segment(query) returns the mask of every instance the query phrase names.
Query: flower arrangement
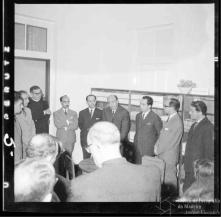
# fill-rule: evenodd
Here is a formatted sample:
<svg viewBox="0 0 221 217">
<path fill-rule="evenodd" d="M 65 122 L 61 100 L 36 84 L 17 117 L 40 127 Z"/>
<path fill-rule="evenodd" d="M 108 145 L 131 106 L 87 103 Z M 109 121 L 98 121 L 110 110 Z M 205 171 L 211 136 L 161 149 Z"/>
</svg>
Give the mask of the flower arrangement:
<svg viewBox="0 0 221 217">
<path fill-rule="evenodd" d="M 184 79 L 180 80 L 180 81 L 177 86 L 181 92 L 181 93 L 188 94 L 191 92 L 192 88 L 195 88 L 196 87 L 196 83 L 195 83 L 190 80 L 182 80 Z"/>
</svg>

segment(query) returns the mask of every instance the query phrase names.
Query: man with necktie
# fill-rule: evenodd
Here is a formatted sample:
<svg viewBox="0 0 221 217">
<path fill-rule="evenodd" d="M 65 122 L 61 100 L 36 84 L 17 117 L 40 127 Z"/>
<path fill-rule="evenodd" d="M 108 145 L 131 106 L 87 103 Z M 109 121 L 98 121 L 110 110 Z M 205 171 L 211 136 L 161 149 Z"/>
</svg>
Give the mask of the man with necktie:
<svg viewBox="0 0 221 217">
<path fill-rule="evenodd" d="M 136 163 L 140 165 L 143 156 L 147 155 L 148 156 L 154 156 L 154 146 L 160 134 L 160 132 L 162 128 L 162 123 L 161 119 L 156 113 L 152 111 L 153 99 L 149 96 L 143 96 L 140 102 L 140 104 L 141 112 L 136 115 L 136 132 L 134 138 L 134 143 L 136 150 Z"/>
<path fill-rule="evenodd" d="M 103 114 L 102 118 L 104 122 L 105 121 L 111 122 L 116 125 L 119 131 L 120 131 L 121 143 L 121 153 L 124 157 L 126 153 L 125 153 L 124 149 L 128 143 L 128 135 L 130 128 L 130 116 L 128 111 L 120 105 L 119 106 L 118 97 L 115 95 L 111 95 L 107 97 L 108 107 L 104 108 L 103 110 Z"/>
<path fill-rule="evenodd" d="M 69 97 L 67 95 L 63 95 L 65 96 L 60 97 L 60 100 L 62 108 L 58 110 L 53 113 L 54 123 L 57 129 L 56 133 L 56 137 L 61 141 L 65 150 L 66 150 L 71 156 L 73 151 L 75 142 L 76 142 L 76 135 L 75 130 L 77 130 L 78 126 L 78 121 L 77 112 L 73 111 L 74 110 L 69 109 L 70 101 Z"/>
<path fill-rule="evenodd" d="M 94 95 L 88 95 L 86 98 L 86 100 L 88 107 L 85 109 L 79 112 L 79 115 L 78 124 L 81 131 L 80 134 L 81 145 L 83 153 L 83 158 L 86 159 L 90 157 L 90 152 L 89 154 L 86 150 L 87 144 L 87 135 L 89 130 L 93 124 L 97 122 L 102 120 L 102 112 L 100 109 L 96 108 L 96 96 Z"/>
<path fill-rule="evenodd" d="M 165 176 L 164 183 L 167 188 L 172 196 L 177 196 L 177 166 L 179 158 L 179 153 L 180 145 L 183 133 L 183 123 L 178 113 L 179 112 L 180 104 L 179 100 L 175 98 L 171 98 L 170 100 L 165 102 L 164 105 L 164 109 L 166 114 L 168 114 L 168 118 L 166 122 L 163 123 L 163 127 L 161 131 L 160 130 L 160 135 L 155 145 L 154 151 L 157 157 L 165 162 Z"/>
<path fill-rule="evenodd" d="M 189 112 L 192 120 L 195 120 L 189 131 L 186 146 L 185 154 L 184 158 L 184 162 L 185 178 L 183 188 L 183 192 L 185 192 L 187 188 L 191 186 L 191 184 L 195 181 L 194 176 L 194 162 L 195 160 L 206 159 L 213 160 L 214 158 L 214 127 L 212 123 L 210 122 L 206 116 L 207 108 L 206 104 L 202 101 L 193 101 L 191 104 L 190 108 L 190 112 Z"/>
</svg>

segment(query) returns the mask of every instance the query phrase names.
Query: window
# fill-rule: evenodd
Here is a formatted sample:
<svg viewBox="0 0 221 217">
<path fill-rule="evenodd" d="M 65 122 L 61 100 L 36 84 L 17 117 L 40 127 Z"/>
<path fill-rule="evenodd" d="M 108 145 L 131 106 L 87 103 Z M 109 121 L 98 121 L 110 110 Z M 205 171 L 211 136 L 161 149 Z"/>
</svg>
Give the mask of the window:
<svg viewBox="0 0 221 217">
<path fill-rule="evenodd" d="M 47 28 L 40 27 L 29 25 L 27 25 L 19 23 L 15 23 L 15 49 L 32 51 L 43 52 L 47 52 Z"/>
</svg>

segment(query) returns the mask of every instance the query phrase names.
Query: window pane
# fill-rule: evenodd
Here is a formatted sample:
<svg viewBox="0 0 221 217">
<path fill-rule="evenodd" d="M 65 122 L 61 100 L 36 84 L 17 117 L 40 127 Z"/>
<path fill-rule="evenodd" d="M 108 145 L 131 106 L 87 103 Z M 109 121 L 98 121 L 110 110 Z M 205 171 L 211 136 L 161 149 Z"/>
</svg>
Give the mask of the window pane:
<svg viewBox="0 0 221 217">
<path fill-rule="evenodd" d="M 25 50 L 25 26 L 24 24 L 16 23 L 15 24 L 15 49 L 20 49 Z"/>
<path fill-rule="evenodd" d="M 27 50 L 38 51 L 42 52 L 46 52 L 47 50 L 47 30 L 46 28 L 42 28 L 34 26 L 27 25 Z"/>
</svg>

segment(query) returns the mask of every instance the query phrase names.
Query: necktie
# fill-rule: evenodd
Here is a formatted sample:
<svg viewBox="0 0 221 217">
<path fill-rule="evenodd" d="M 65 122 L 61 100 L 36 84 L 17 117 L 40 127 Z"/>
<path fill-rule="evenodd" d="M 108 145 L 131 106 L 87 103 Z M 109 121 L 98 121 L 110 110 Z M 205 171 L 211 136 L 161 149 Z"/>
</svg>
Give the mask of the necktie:
<svg viewBox="0 0 221 217">
<path fill-rule="evenodd" d="M 142 114 L 143 120 L 145 119 L 145 113 Z"/>
<path fill-rule="evenodd" d="M 90 109 L 90 116 L 92 119 L 93 112 L 92 114 L 92 109 Z"/>
<path fill-rule="evenodd" d="M 169 115 L 166 122 L 168 122 L 170 118 L 170 117 Z"/>
<path fill-rule="evenodd" d="M 115 112 L 113 109 L 112 111 L 113 117 L 115 113 Z"/>
<path fill-rule="evenodd" d="M 67 110 L 65 108 L 65 115 L 67 115 Z"/>
</svg>

